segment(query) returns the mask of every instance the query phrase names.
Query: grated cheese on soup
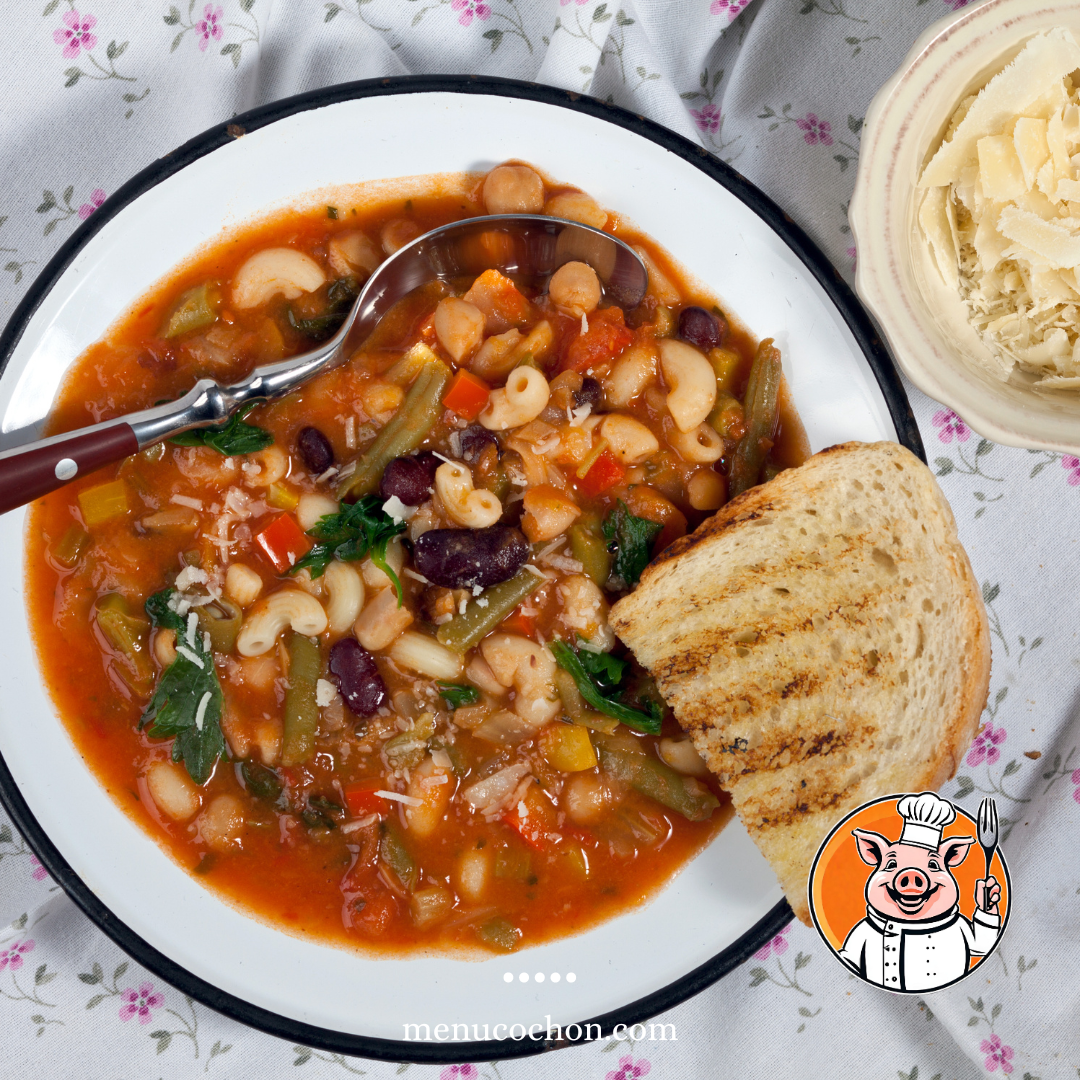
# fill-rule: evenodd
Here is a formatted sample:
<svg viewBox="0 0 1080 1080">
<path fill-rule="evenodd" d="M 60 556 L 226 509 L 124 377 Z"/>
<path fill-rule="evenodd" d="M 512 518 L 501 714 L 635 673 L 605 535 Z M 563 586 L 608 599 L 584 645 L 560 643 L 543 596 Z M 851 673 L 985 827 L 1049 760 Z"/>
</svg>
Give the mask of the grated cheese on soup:
<svg viewBox="0 0 1080 1080">
<path fill-rule="evenodd" d="M 1080 46 L 1070 31 L 1058 28 L 1033 37 L 1010 64 L 997 74 L 979 93 L 960 102 L 942 144 L 925 167 L 918 186 L 925 191 L 919 209 L 919 224 L 944 282 L 959 292 L 971 323 L 994 356 L 993 374 L 1005 381 L 1016 366 L 1040 376 L 1036 389 L 1080 388 L 1080 74 L 1072 81 L 1080 66 Z"/>
</svg>

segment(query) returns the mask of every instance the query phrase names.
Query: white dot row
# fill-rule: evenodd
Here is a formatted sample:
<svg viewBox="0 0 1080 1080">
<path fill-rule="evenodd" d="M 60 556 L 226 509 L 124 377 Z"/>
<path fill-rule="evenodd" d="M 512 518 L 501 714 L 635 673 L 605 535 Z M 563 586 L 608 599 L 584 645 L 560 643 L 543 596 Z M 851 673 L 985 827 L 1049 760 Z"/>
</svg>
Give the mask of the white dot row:
<svg viewBox="0 0 1080 1080">
<path fill-rule="evenodd" d="M 553 983 L 559 983 L 563 977 L 557 972 L 546 977 L 542 971 L 532 976 L 532 980 L 538 983 L 543 983 L 547 977 Z M 526 972 L 521 972 L 517 977 L 521 983 L 526 983 L 530 981 L 530 975 Z M 505 972 L 503 976 L 504 982 L 509 983 L 514 982 L 514 974 L 511 972 Z M 565 974 L 565 982 L 572 983 L 576 982 L 576 974 L 572 972 Z"/>
</svg>

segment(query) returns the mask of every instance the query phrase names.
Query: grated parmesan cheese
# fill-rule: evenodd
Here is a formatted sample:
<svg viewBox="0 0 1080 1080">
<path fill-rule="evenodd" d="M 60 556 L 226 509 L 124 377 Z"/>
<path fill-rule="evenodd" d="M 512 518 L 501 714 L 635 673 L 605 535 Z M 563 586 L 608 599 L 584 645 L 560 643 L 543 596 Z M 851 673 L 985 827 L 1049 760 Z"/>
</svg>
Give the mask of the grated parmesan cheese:
<svg viewBox="0 0 1080 1080">
<path fill-rule="evenodd" d="M 961 295 L 970 321 L 994 358 L 993 374 L 1005 381 L 1016 367 L 1039 376 L 1035 389 L 1080 389 L 1080 151 L 1080 87 L 1073 86 L 1072 75 L 1080 66 L 1080 45 L 1069 30 L 1058 28 L 1033 37 L 1019 54 L 976 95 L 960 103 L 943 142 L 924 169 L 918 186 L 925 191 L 918 210 L 919 226 L 943 281 Z"/>
</svg>

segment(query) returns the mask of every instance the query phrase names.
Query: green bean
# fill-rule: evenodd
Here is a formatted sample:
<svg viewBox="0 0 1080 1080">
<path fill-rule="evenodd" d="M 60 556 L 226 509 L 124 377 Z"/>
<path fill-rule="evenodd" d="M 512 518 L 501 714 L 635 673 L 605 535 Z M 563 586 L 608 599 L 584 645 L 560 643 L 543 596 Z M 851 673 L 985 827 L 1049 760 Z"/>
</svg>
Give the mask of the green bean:
<svg viewBox="0 0 1080 1080">
<path fill-rule="evenodd" d="M 396 824 L 391 818 L 382 822 L 380 826 L 381 837 L 379 851 L 381 859 L 397 876 L 406 890 L 412 892 L 417 883 L 419 875 L 417 865 L 407 849 Z"/>
<path fill-rule="evenodd" d="M 52 552 L 53 558 L 62 565 L 70 568 L 75 566 L 91 542 L 91 536 L 77 523 L 73 523 L 66 531 Z"/>
<path fill-rule="evenodd" d="M 601 767 L 615 779 L 629 784 L 634 790 L 675 811 L 692 821 L 706 821 L 719 805 L 719 800 L 704 786 L 696 783 L 688 787 L 685 778 L 662 762 L 644 752 L 626 748 L 621 739 L 599 733 L 592 737 L 600 758 Z"/>
<path fill-rule="evenodd" d="M 153 680 L 154 673 L 147 646 L 148 620 L 132 611 L 124 597 L 118 593 L 110 593 L 101 598 L 97 605 L 95 617 L 101 633 L 112 647 L 123 655 L 128 671 L 117 669 L 134 690 L 148 692 Z"/>
<path fill-rule="evenodd" d="M 313 752 L 319 712 L 316 700 L 316 684 L 321 671 L 321 655 L 318 645 L 305 635 L 293 631 L 288 642 L 289 665 L 288 682 L 284 705 L 284 725 L 282 749 L 282 765 L 287 767 L 302 764 L 310 758 Z"/>
<path fill-rule="evenodd" d="M 395 415 L 382 429 L 372 444 L 360 458 L 354 471 L 340 485 L 337 492 L 338 500 L 356 500 L 377 491 L 385 466 L 395 458 L 409 453 L 418 447 L 441 416 L 443 411 L 442 398 L 451 374 L 447 366 L 437 359 L 428 363 L 420 372 Z"/>
<path fill-rule="evenodd" d="M 221 301 L 220 291 L 214 283 L 205 283 L 185 292 L 171 315 L 161 337 L 171 338 L 210 326 L 217 320 L 217 309 Z"/>
<path fill-rule="evenodd" d="M 465 612 L 456 616 L 449 622 L 440 627 L 436 636 L 440 643 L 455 651 L 463 653 L 476 644 L 502 621 L 523 600 L 546 580 L 524 567 L 519 573 L 512 578 L 489 588 L 480 596 L 469 600 Z"/>
<path fill-rule="evenodd" d="M 497 917 L 488 921 L 476 930 L 477 937 L 485 944 L 500 951 L 509 952 L 516 949 L 522 932 L 503 917 Z"/>
<path fill-rule="evenodd" d="M 233 602 L 223 597 L 197 608 L 200 629 L 210 635 L 211 645 L 214 651 L 227 654 L 232 652 L 243 620 L 242 610 Z"/>
<path fill-rule="evenodd" d="M 570 528 L 569 537 L 572 556 L 582 564 L 584 573 L 602 588 L 610 575 L 612 556 L 602 535 L 600 515 L 593 513 L 588 513 L 581 516 Z"/>
<path fill-rule="evenodd" d="M 760 344 L 751 369 L 744 402 L 746 417 L 746 432 L 735 451 L 729 476 L 729 497 L 733 498 L 758 483 L 762 467 L 771 448 L 778 418 L 778 393 L 782 373 L 780 353 L 773 344 L 772 339 L 766 339 Z"/>
</svg>

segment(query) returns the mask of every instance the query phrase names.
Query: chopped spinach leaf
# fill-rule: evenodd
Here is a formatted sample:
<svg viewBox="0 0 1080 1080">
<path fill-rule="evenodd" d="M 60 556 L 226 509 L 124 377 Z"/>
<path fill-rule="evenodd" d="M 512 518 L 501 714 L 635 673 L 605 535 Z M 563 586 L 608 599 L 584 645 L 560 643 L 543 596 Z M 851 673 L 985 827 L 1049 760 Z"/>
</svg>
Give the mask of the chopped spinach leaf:
<svg viewBox="0 0 1080 1080">
<path fill-rule="evenodd" d="M 256 762 L 249 760 L 244 760 L 238 767 L 247 790 L 261 800 L 273 803 L 277 801 L 282 793 L 282 785 L 276 771 Z"/>
<path fill-rule="evenodd" d="M 150 597 L 145 604 L 146 611 L 157 626 L 174 629 L 177 635 L 177 656 L 163 673 L 139 722 L 139 729 L 147 728 L 147 735 L 156 738 L 174 738 L 172 757 L 175 762 L 183 761 L 192 779 L 201 786 L 208 780 L 218 759 L 226 749 L 220 725 L 223 696 L 214 665 L 213 653 L 204 649 L 201 632 L 193 634 L 190 640 L 186 637 L 184 620 L 167 605 L 173 589 L 166 589 Z"/>
<path fill-rule="evenodd" d="M 179 434 L 170 440 L 173 444 L 184 446 L 206 446 L 226 456 L 234 456 L 254 453 L 267 448 L 274 443 L 274 437 L 269 431 L 244 422 L 243 417 L 255 407 L 257 403 L 251 403 L 239 408 L 222 428 L 201 428 Z"/>
<path fill-rule="evenodd" d="M 382 496 L 370 495 L 352 504 L 345 504 L 338 513 L 323 516 L 307 533 L 317 541 L 309 552 L 294 564 L 289 573 L 295 573 L 307 567 L 314 579 L 320 577 L 329 563 L 335 558 L 345 561 L 357 561 L 370 555 L 374 564 L 386 573 L 395 588 L 400 603 L 402 595 L 401 582 L 385 559 L 388 541 L 405 530 L 406 522 L 397 522 L 382 510 Z"/>
<path fill-rule="evenodd" d="M 320 828 L 333 829 L 337 827 L 336 818 L 344 814 L 345 809 L 325 796 L 316 795 L 309 798 L 306 806 L 299 815 L 304 824 L 310 828 Z"/>
<path fill-rule="evenodd" d="M 352 276 L 333 281 L 327 289 L 327 306 L 322 314 L 306 319 L 297 319 L 291 307 L 287 310 L 287 318 L 290 325 L 294 330 L 315 341 L 325 340 L 333 335 L 341 326 L 359 293 L 359 284 Z"/>
<path fill-rule="evenodd" d="M 581 696 L 590 707 L 621 722 L 632 728 L 653 735 L 661 734 L 662 712 L 656 702 L 646 699 L 639 702 L 644 708 L 637 708 L 627 705 L 618 699 L 612 691 L 605 692 L 591 677 L 585 666 L 584 657 L 597 654 L 578 653 L 565 643 L 557 640 L 550 643 L 549 647 L 558 664 L 572 676 Z"/>
<path fill-rule="evenodd" d="M 438 681 L 439 694 L 446 702 L 450 708 L 455 709 L 476 703 L 480 697 L 479 691 L 473 685 Z"/>
<path fill-rule="evenodd" d="M 338 214 L 338 210 L 336 207 L 327 205 L 327 217 L 332 220 L 337 220 L 339 215 Z"/>
<path fill-rule="evenodd" d="M 582 666 L 590 677 L 604 693 L 610 693 L 620 687 L 626 675 L 629 661 L 609 654 L 581 648 L 578 652 L 578 658 Z"/>
<path fill-rule="evenodd" d="M 634 587 L 651 558 L 652 543 L 663 529 L 662 524 L 633 515 L 623 500 L 618 500 L 616 508 L 609 513 L 603 522 L 602 530 L 609 547 L 615 554 L 613 572 L 624 581 L 629 588 Z"/>
</svg>

